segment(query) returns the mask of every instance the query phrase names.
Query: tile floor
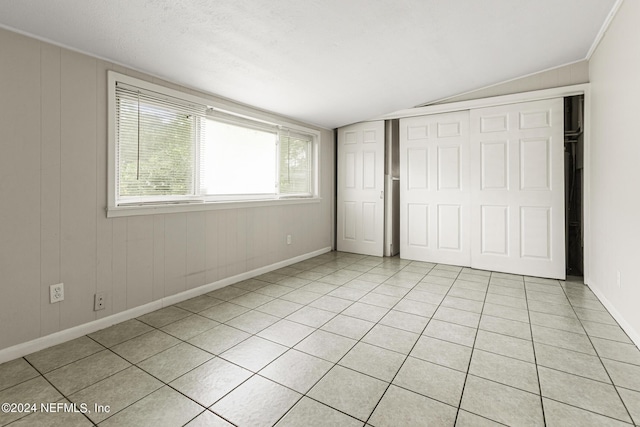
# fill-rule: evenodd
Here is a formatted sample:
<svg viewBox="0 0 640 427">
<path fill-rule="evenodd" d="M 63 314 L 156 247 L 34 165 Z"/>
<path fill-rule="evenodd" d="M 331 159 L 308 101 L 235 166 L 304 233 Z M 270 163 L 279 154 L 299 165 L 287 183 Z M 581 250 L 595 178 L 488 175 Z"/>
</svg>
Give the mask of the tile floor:
<svg viewBox="0 0 640 427">
<path fill-rule="evenodd" d="M 492 425 L 617 426 L 640 424 L 640 353 L 588 288 L 580 283 L 517 276 L 450 266 L 332 252 L 204 295 L 22 358 L 0 365 L 0 402 L 57 402 L 87 406 L 88 412 L 27 413 L 0 413 L 0 425 L 23 426 L 53 425 L 148 426 L 315 426 L 488 426 Z M 109 412 L 97 410 L 94 404 L 109 406 Z"/>
</svg>

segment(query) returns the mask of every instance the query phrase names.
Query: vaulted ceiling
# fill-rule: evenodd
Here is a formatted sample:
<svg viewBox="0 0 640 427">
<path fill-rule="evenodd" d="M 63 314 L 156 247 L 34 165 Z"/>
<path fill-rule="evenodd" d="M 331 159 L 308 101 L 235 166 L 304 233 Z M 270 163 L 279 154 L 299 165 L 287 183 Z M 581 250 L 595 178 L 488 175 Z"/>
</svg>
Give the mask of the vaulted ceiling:
<svg viewBox="0 0 640 427">
<path fill-rule="evenodd" d="M 213 0 L 2 0 L 0 4 L 0 26 L 112 61 L 165 79 L 320 126 L 332 128 L 461 93 L 521 76 L 585 59 L 617 0 Z"/>
</svg>

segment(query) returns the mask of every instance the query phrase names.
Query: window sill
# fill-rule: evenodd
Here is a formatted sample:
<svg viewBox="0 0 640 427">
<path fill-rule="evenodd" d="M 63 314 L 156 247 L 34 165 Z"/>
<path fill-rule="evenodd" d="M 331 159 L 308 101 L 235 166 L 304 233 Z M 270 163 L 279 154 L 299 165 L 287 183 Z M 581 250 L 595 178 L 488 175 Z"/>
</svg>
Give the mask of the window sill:
<svg viewBox="0 0 640 427">
<path fill-rule="evenodd" d="M 227 201 L 196 203 L 174 204 L 161 204 L 111 207 L 107 208 L 107 217 L 110 218 L 132 216 L 163 214 L 216 210 L 251 208 L 274 206 L 316 203 L 320 203 L 323 198 L 317 197 L 311 197 L 309 198 L 297 198 L 270 200 L 247 200 Z"/>
</svg>

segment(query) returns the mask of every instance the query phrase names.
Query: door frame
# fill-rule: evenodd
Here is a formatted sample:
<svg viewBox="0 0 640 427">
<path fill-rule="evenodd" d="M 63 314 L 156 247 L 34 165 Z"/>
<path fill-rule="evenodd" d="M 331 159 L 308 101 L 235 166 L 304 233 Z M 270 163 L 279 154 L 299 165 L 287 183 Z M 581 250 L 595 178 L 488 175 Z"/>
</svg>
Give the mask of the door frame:
<svg viewBox="0 0 640 427">
<path fill-rule="evenodd" d="M 561 98 L 579 95 L 584 95 L 584 154 L 583 221 L 584 230 L 583 253 L 584 266 L 583 271 L 585 284 L 590 284 L 591 239 L 590 222 L 590 212 L 591 200 L 590 196 L 591 182 L 591 138 L 590 134 L 591 108 L 591 100 L 590 83 L 580 84 L 492 97 L 433 105 L 401 110 L 371 119 L 372 121 L 398 119 L 417 116 L 437 114 L 517 103 L 555 98 Z"/>
</svg>

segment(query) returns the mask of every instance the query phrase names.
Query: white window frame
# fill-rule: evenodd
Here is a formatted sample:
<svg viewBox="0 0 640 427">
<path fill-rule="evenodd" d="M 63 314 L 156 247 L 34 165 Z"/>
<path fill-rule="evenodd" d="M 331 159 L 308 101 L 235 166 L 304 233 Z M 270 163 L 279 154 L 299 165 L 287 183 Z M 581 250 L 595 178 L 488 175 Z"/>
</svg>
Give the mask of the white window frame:
<svg viewBox="0 0 640 427">
<path fill-rule="evenodd" d="M 319 184 L 320 178 L 320 158 L 319 154 L 320 132 L 316 130 L 271 118 L 259 117 L 251 110 L 224 102 L 208 99 L 162 86 L 112 71 L 108 71 L 108 186 L 107 217 L 156 214 L 248 207 L 309 203 L 317 203 L 321 200 Z M 312 166 L 311 181 L 311 195 L 298 195 L 276 194 L 265 197 L 246 195 L 215 197 L 199 197 L 193 201 L 180 196 L 171 201 L 171 196 L 155 202 L 136 203 L 118 203 L 116 140 L 116 86 L 118 82 L 178 99 L 207 106 L 213 113 L 219 112 L 228 117 L 237 118 L 239 124 L 249 121 L 257 124 L 277 128 L 279 146 L 280 134 L 286 135 L 287 131 L 311 136 L 311 146 Z M 279 160 L 275 178 L 279 183 Z M 196 158 L 196 167 L 199 168 L 199 162 Z"/>
</svg>

